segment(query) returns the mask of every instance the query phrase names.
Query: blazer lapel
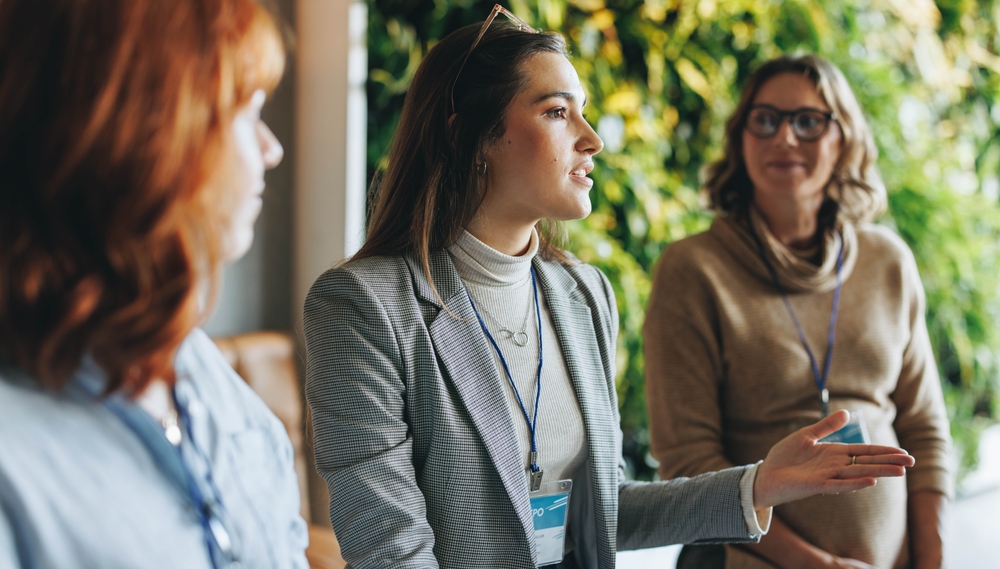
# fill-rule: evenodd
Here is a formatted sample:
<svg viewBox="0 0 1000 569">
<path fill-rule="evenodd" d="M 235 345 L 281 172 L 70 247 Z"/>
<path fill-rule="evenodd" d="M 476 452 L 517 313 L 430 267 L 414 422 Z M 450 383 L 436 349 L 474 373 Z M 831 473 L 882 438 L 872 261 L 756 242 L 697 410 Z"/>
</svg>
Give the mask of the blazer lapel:
<svg viewBox="0 0 1000 569">
<path fill-rule="evenodd" d="M 450 380 L 469 415 L 497 471 L 521 521 L 528 543 L 533 545 L 533 527 L 526 475 L 522 466 L 524 459 L 519 453 L 518 437 L 491 347 L 488 343 L 477 320 L 465 288 L 446 251 L 432 254 L 431 271 L 440 296 L 454 317 L 442 308 L 428 329 L 446 378 Z M 421 267 L 414 259 L 407 257 L 419 296 L 440 308 L 442 304 L 433 293 Z"/>
<path fill-rule="evenodd" d="M 544 262 L 536 259 L 535 265 L 564 358 L 581 409 L 586 435 L 590 463 L 596 527 L 599 553 L 604 557 L 613 556 L 611 545 L 616 539 L 617 527 L 617 473 L 621 442 L 616 435 L 619 427 L 614 421 L 597 333 L 594 326 L 592 310 L 578 289 L 576 281 L 561 264 Z"/>
</svg>

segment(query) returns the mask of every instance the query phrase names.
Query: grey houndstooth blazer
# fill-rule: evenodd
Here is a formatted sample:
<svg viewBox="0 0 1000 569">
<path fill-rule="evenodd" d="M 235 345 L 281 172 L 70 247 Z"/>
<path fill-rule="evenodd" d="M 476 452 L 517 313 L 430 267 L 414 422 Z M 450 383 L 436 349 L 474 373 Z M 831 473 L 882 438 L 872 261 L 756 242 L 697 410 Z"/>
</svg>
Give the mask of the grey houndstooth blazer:
<svg viewBox="0 0 1000 569">
<path fill-rule="evenodd" d="M 531 568 L 536 557 L 527 482 L 513 421 L 490 347 L 476 319 L 464 287 L 446 251 L 431 256 L 431 270 L 438 292 L 455 317 L 443 310 L 417 261 L 409 257 L 366 258 L 328 271 L 313 284 L 303 309 L 307 360 L 306 394 L 312 411 L 317 469 L 330 486 L 330 515 L 345 558 L 353 568 Z M 616 551 L 672 544 L 751 541 L 740 506 L 739 481 L 745 466 L 693 478 L 649 483 L 626 481 L 623 468 L 614 363 L 618 322 L 613 293 L 605 276 L 593 266 L 536 260 L 534 264 L 579 402 L 585 426 L 588 458 L 575 480 L 570 513 L 576 545 L 572 553 L 579 567 L 613 569 Z"/>
</svg>

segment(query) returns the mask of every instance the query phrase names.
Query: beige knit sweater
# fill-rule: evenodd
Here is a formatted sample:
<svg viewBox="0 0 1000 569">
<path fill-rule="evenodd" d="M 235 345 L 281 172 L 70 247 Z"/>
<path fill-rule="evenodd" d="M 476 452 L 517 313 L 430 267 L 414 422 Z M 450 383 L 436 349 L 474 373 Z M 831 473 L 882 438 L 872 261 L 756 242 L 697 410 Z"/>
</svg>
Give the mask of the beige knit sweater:
<svg viewBox="0 0 1000 569">
<path fill-rule="evenodd" d="M 663 478 L 692 475 L 761 460 L 779 439 L 821 418 L 818 393 L 809 362 L 790 317 L 759 255 L 748 225 L 756 227 L 821 367 L 825 354 L 840 237 L 831 232 L 822 246 L 822 261 L 818 267 L 783 248 L 755 214 L 752 222 L 718 218 L 708 232 L 673 243 L 664 253 L 657 268 L 644 331 L 651 446 Z M 845 249 L 844 278 L 833 358 L 828 381 L 831 409 L 862 410 L 873 443 L 902 446 L 917 459 L 904 479 L 881 479 L 876 487 L 848 494 L 819 496 L 777 507 L 774 513 L 809 542 L 837 555 L 862 560 L 883 569 L 908 566 L 907 493 L 927 488 L 950 495 L 953 487 L 948 459 L 950 436 L 942 394 L 924 319 L 924 295 L 912 254 L 903 242 L 887 228 L 866 224 L 856 229 L 846 223 L 841 227 Z M 771 566 L 741 549 L 727 546 L 727 568 L 765 568 Z"/>
</svg>

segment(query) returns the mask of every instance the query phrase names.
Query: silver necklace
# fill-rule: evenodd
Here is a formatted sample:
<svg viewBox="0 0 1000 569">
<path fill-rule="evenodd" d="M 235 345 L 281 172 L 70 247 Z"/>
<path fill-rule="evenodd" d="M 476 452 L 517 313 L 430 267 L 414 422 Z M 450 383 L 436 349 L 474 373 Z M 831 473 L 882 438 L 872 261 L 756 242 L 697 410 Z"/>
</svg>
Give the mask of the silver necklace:
<svg viewBox="0 0 1000 569">
<path fill-rule="evenodd" d="M 531 311 L 532 303 L 530 297 L 520 331 L 514 331 L 508 328 L 496 318 L 480 303 L 479 307 L 489 318 L 495 324 L 499 327 L 499 332 L 506 339 L 511 340 L 517 347 L 524 347 L 528 344 L 529 336 L 527 333 L 527 327 Z"/>
</svg>

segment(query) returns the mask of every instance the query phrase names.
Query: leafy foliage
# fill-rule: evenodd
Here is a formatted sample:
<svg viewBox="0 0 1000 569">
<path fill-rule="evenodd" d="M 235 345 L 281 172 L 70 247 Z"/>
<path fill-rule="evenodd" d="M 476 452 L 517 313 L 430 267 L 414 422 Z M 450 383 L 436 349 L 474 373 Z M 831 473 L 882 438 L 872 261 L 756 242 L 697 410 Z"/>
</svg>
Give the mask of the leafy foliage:
<svg viewBox="0 0 1000 569">
<path fill-rule="evenodd" d="M 656 468 L 649 458 L 641 332 L 653 265 L 667 243 L 706 229 L 711 220 L 699 194 L 701 168 L 720 154 L 724 122 L 735 107 L 741 86 L 755 66 L 783 52 L 812 51 L 831 59 L 845 72 L 869 117 L 881 153 L 879 165 L 890 192 L 890 214 L 881 221 L 893 227 L 914 250 L 928 297 L 927 321 L 938 360 L 954 434 L 966 468 L 974 463 L 978 432 L 999 414 L 998 354 L 1000 350 L 1000 205 L 1000 55 L 1000 0 L 834 0 L 511 0 L 509 8 L 535 26 L 561 31 L 570 41 L 571 57 L 589 97 L 588 118 L 595 123 L 607 147 L 597 158 L 592 216 L 570 225 L 571 251 L 607 273 L 616 290 L 621 318 L 618 382 L 626 455 L 637 478 L 651 478 Z M 380 169 L 407 87 L 423 55 L 435 41 L 456 28 L 485 18 L 492 0 L 371 0 L 369 32 L 369 169 Z"/>
</svg>

